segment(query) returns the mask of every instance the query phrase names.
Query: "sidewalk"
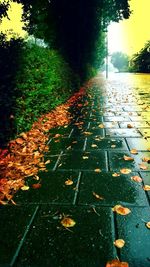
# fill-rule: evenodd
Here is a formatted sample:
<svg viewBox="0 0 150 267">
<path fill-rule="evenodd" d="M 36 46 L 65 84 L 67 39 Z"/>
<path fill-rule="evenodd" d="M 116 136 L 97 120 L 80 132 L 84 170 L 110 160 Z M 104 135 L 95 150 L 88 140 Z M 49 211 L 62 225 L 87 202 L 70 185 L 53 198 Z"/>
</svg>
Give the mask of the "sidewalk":
<svg viewBox="0 0 150 267">
<path fill-rule="evenodd" d="M 15 195 L 14 200 L 19 206 L 0 206 L 0 267 L 14 266 L 20 267 L 105 267 L 108 261 L 117 258 L 128 263 L 130 267 L 150 267 L 150 230 L 145 224 L 150 221 L 150 191 L 144 190 L 146 185 L 150 185 L 150 94 L 144 86 L 138 89 L 127 86 L 123 83 L 119 85 L 116 81 L 104 85 L 97 77 L 88 95 L 79 102 L 72 109 L 72 121 L 70 125 L 51 130 L 51 137 L 49 141 L 50 151 L 44 157 L 51 162 L 47 166 L 48 172 L 39 172 L 42 186 L 36 190 L 32 188 L 27 191 L 20 191 Z M 130 213 L 126 215 L 121 215 L 111 209 L 116 205 L 121 205 L 130 209 Z M 77 223 L 72 227 L 64 227 L 61 223 L 63 218 L 68 216 Z M 126 242 L 123 248 L 117 248 L 113 242 L 118 239 L 122 239 Z M 137 182 L 131 179 L 136 176 L 141 177 L 143 182 Z M 27 182 L 30 186 L 36 182 L 30 177 Z"/>
</svg>

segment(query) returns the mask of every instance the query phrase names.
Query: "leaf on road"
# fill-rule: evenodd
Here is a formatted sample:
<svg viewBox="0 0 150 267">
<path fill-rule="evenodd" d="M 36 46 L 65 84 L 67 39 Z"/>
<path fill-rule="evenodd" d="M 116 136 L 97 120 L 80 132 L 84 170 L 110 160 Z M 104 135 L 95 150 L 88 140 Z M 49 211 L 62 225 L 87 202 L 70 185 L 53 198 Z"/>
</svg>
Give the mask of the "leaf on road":
<svg viewBox="0 0 150 267">
<path fill-rule="evenodd" d="M 144 162 L 150 163 L 150 157 L 143 157 L 142 160 Z"/>
<path fill-rule="evenodd" d="M 105 127 L 104 124 L 99 124 L 98 127 L 100 128 L 104 128 Z"/>
<path fill-rule="evenodd" d="M 74 226 L 76 223 L 74 220 L 68 217 L 66 217 L 62 219 L 61 222 L 62 225 L 67 228 L 71 227 L 75 227 Z"/>
<path fill-rule="evenodd" d="M 86 134 L 84 135 L 92 135 L 94 133 L 86 131 L 82 133 Z"/>
<path fill-rule="evenodd" d="M 149 191 L 150 189 L 150 185 L 146 185 L 144 187 L 143 185 L 143 189 L 146 191 Z"/>
<path fill-rule="evenodd" d="M 25 185 L 21 187 L 22 192 L 23 191 L 25 191 L 29 190 L 30 187 Z"/>
<path fill-rule="evenodd" d="M 120 205 L 117 205 L 113 207 L 112 210 L 117 213 L 121 215 L 126 215 L 130 213 L 131 211 L 131 210 L 127 208 Z"/>
<path fill-rule="evenodd" d="M 114 241 L 114 245 L 118 248 L 122 248 L 125 244 L 125 241 L 122 239 L 118 239 Z"/>
<path fill-rule="evenodd" d="M 83 156 L 82 158 L 85 160 L 89 158 L 88 156 Z"/>
<path fill-rule="evenodd" d="M 91 146 L 92 148 L 96 148 L 99 147 L 95 144 L 92 144 Z"/>
<path fill-rule="evenodd" d="M 93 195 L 96 199 L 100 200 L 104 200 L 104 198 L 98 194 L 94 192 L 93 191 Z"/>
<path fill-rule="evenodd" d="M 65 185 L 67 185 L 68 186 L 73 184 L 73 181 L 70 179 L 69 179 L 65 181 Z"/>
<path fill-rule="evenodd" d="M 94 170 L 96 173 L 100 173 L 101 171 L 101 169 L 97 168 Z"/>
<path fill-rule="evenodd" d="M 134 158 L 124 155 L 123 157 L 125 161 L 134 161 Z"/>
<path fill-rule="evenodd" d="M 132 176 L 131 179 L 132 180 L 136 182 L 142 182 L 142 181 L 141 177 L 137 176 Z"/>
<path fill-rule="evenodd" d="M 113 173 L 112 176 L 115 177 L 119 177 L 120 175 L 120 173 Z"/>
<path fill-rule="evenodd" d="M 115 260 L 112 260 L 108 262 L 107 262 L 105 267 L 129 267 L 129 264 L 126 262 L 121 262 L 117 259 L 113 259 Z"/>
<path fill-rule="evenodd" d="M 127 124 L 127 128 L 134 128 L 131 124 Z"/>
<path fill-rule="evenodd" d="M 124 168 L 119 171 L 123 174 L 127 174 L 131 173 L 131 169 L 125 168 Z"/>
<path fill-rule="evenodd" d="M 37 184 L 32 184 L 32 188 L 34 189 L 38 189 L 41 188 L 42 185 L 39 183 L 35 183 Z"/>
<path fill-rule="evenodd" d="M 130 152 L 132 154 L 136 154 L 134 155 L 138 154 L 138 153 L 137 149 L 131 149 Z"/>
<path fill-rule="evenodd" d="M 145 170 L 149 169 L 148 168 L 144 163 L 140 163 L 142 164 L 139 164 L 140 169 Z"/>
<path fill-rule="evenodd" d="M 147 222 L 146 225 L 147 228 L 150 229 L 150 222 Z"/>
</svg>

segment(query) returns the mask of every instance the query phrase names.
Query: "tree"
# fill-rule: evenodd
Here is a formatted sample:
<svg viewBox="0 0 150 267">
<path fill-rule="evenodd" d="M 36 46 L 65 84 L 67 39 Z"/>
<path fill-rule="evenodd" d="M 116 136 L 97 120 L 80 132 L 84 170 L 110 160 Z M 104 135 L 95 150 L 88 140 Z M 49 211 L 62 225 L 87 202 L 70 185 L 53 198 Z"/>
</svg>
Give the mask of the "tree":
<svg viewBox="0 0 150 267">
<path fill-rule="evenodd" d="M 133 55 L 130 61 L 130 71 L 134 72 L 149 73 L 150 73 L 150 41 L 147 41 L 144 47 L 144 48 L 141 49 L 140 52 Z"/>
<path fill-rule="evenodd" d="M 111 62 L 115 68 L 117 68 L 119 72 L 122 71 L 126 71 L 128 70 L 129 60 L 128 55 L 125 54 L 121 52 L 116 52 L 112 54 L 111 58 Z"/>
</svg>

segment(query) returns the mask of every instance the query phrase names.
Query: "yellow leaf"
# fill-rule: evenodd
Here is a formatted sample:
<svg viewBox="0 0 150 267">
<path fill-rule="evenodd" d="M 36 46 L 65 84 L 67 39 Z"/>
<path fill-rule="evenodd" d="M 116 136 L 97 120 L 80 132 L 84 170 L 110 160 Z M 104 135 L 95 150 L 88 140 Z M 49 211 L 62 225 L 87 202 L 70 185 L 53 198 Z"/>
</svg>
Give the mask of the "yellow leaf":
<svg viewBox="0 0 150 267">
<path fill-rule="evenodd" d="M 134 161 L 134 158 L 124 155 L 124 157 L 123 157 L 125 161 Z"/>
<path fill-rule="evenodd" d="M 101 171 L 102 170 L 98 168 L 94 170 L 95 172 L 100 173 Z"/>
<path fill-rule="evenodd" d="M 29 190 L 29 186 L 23 185 L 25 186 L 21 187 L 21 190 L 25 191 Z"/>
<path fill-rule="evenodd" d="M 94 192 L 93 191 L 93 196 L 97 199 L 101 200 L 105 199 L 103 197 Z"/>
<path fill-rule="evenodd" d="M 150 222 L 147 222 L 146 225 L 147 228 L 150 229 Z"/>
<path fill-rule="evenodd" d="M 125 241 L 122 239 L 118 239 L 114 241 L 114 245 L 119 248 L 121 248 L 125 245 Z"/>
<path fill-rule="evenodd" d="M 117 213 L 121 215 L 126 215 L 130 213 L 131 211 L 131 210 L 127 208 L 120 205 L 117 205 L 113 207 L 112 210 Z"/>
<path fill-rule="evenodd" d="M 61 222 L 61 223 L 63 226 L 68 228 L 69 227 L 73 227 L 76 223 L 74 220 L 68 217 L 66 217 L 62 219 Z"/>
<path fill-rule="evenodd" d="M 127 174 L 131 173 L 131 170 L 126 168 L 124 168 L 119 171 L 123 174 Z"/>
<path fill-rule="evenodd" d="M 84 159 L 88 159 L 90 157 L 86 156 L 81 157 Z"/>
<path fill-rule="evenodd" d="M 98 127 L 100 128 L 104 128 L 104 124 L 99 124 Z"/>
<path fill-rule="evenodd" d="M 50 163 L 50 160 L 47 160 L 45 163 L 45 165 Z"/>
<path fill-rule="evenodd" d="M 150 185 L 146 185 L 144 187 L 143 185 L 143 189 L 146 191 L 149 191 L 150 189 Z"/>
<path fill-rule="evenodd" d="M 92 132 L 88 132 L 87 131 L 83 132 L 85 135 L 92 135 Z"/>
<path fill-rule="evenodd" d="M 115 148 L 116 146 L 117 145 L 113 144 L 112 143 L 111 148 Z"/>
<path fill-rule="evenodd" d="M 95 144 L 92 144 L 91 146 L 92 148 L 96 148 L 99 147 Z"/>
<path fill-rule="evenodd" d="M 70 179 L 69 179 L 65 181 L 65 185 L 72 185 L 73 183 L 74 182 Z"/>
<path fill-rule="evenodd" d="M 137 149 L 131 149 L 130 153 L 131 151 L 131 154 L 138 154 L 138 153 Z"/>
<path fill-rule="evenodd" d="M 150 160 L 150 157 L 143 157 L 142 160 L 144 162 L 148 162 L 149 164 Z"/>
<path fill-rule="evenodd" d="M 132 176 L 131 179 L 132 180 L 136 182 L 142 182 L 142 179 L 138 176 Z"/>
<path fill-rule="evenodd" d="M 119 177 L 120 175 L 120 173 L 113 173 L 112 176 L 115 177 Z"/>
</svg>

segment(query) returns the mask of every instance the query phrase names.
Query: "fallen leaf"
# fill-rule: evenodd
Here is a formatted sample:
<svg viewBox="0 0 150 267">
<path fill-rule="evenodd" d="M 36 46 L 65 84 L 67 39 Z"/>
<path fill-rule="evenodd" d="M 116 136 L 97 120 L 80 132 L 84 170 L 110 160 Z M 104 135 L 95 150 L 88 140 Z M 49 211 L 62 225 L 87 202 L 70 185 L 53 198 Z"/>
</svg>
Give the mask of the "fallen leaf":
<svg viewBox="0 0 150 267">
<path fill-rule="evenodd" d="M 137 176 L 132 176 L 131 179 L 132 180 L 136 182 L 142 182 L 142 181 L 141 177 Z"/>
<path fill-rule="evenodd" d="M 86 135 L 92 135 L 94 133 L 90 132 L 84 131 L 86 132 L 82 132 Z"/>
<path fill-rule="evenodd" d="M 120 205 L 117 205 L 113 207 L 112 210 L 117 213 L 121 215 L 126 215 L 130 213 L 131 211 L 131 210 L 127 208 Z"/>
<path fill-rule="evenodd" d="M 104 128 L 104 124 L 99 124 L 98 127 L 100 128 Z"/>
<path fill-rule="evenodd" d="M 134 161 L 134 158 L 124 155 L 123 157 L 125 161 Z"/>
<path fill-rule="evenodd" d="M 74 220 L 68 217 L 66 217 L 62 219 L 61 222 L 61 223 L 63 226 L 68 228 L 69 227 L 74 227 L 74 226 L 76 223 Z"/>
<path fill-rule="evenodd" d="M 117 145 L 113 144 L 112 143 L 111 148 L 115 148 L 116 146 Z"/>
<path fill-rule="evenodd" d="M 127 124 L 127 128 L 133 128 L 133 126 L 131 124 Z"/>
<path fill-rule="evenodd" d="M 150 157 L 143 157 L 142 160 L 144 162 L 150 163 Z"/>
<path fill-rule="evenodd" d="M 95 144 L 92 144 L 91 146 L 92 148 L 96 148 L 99 147 Z"/>
<path fill-rule="evenodd" d="M 104 198 L 96 193 L 94 192 L 93 191 L 93 195 L 96 199 L 101 200 L 105 199 Z"/>
<path fill-rule="evenodd" d="M 98 168 L 94 170 L 95 172 L 100 173 L 101 171 L 102 170 Z"/>
<path fill-rule="evenodd" d="M 112 176 L 115 177 L 119 177 L 120 175 L 120 173 L 113 173 Z"/>
<path fill-rule="evenodd" d="M 144 187 L 143 185 L 143 189 L 146 191 L 149 191 L 150 189 L 150 185 L 146 185 Z"/>
<path fill-rule="evenodd" d="M 132 154 L 138 154 L 138 153 L 137 149 L 131 149 L 130 152 Z"/>
<path fill-rule="evenodd" d="M 38 189 L 41 188 L 41 184 L 39 183 L 35 183 L 37 184 L 32 184 L 32 188 L 34 189 Z"/>
<path fill-rule="evenodd" d="M 50 160 L 47 160 L 45 163 L 45 165 L 49 164 L 50 162 Z"/>
<path fill-rule="evenodd" d="M 125 245 L 125 241 L 122 239 L 118 239 L 114 241 L 114 245 L 119 248 L 121 248 Z"/>
<path fill-rule="evenodd" d="M 81 157 L 84 159 L 88 159 L 90 157 L 86 156 Z"/>
<path fill-rule="evenodd" d="M 16 141 L 17 144 L 23 144 L 24 142 L 25 141 L 21 138 L 17 138 Z"/>
<path fill-rule="evenodd" d="M 147 222 L 146 225 L 147 228 L 150 229 L 150 222 Z"/>
<path fill-rule="evenodd" d="M 21 187 L 22 192 L 23 191 L 25 191 L 29 190 L 30 187 L 25 185 Z"/>
<path fill-rule="evenodd" d="M 140 169 L 145 170 L 149 169 L 148 168 L 144 163 L 140 163 L 142 164 L 139 164 Z"/>
<path fill-rule="evenodd" d="M 117 259 L 113 259 L 115 260 L 112 260 L 108 262 L 107 262 L 105 267 L 129 267 L 129 264 L 126 262 L 121 262 Z"/>
<path fill-rule="evenodd" d="M 65 185 L 67 185 L 68 186 L 73 184 L 73 181 L 70 179 L 69 179 L 65 181 Z"/>
<path fill-rule="evenodd" d="M 124 168 L 119 171 L 123 174 L 127 174 L 131 173 L 131 169 Z"/>
</svg>

